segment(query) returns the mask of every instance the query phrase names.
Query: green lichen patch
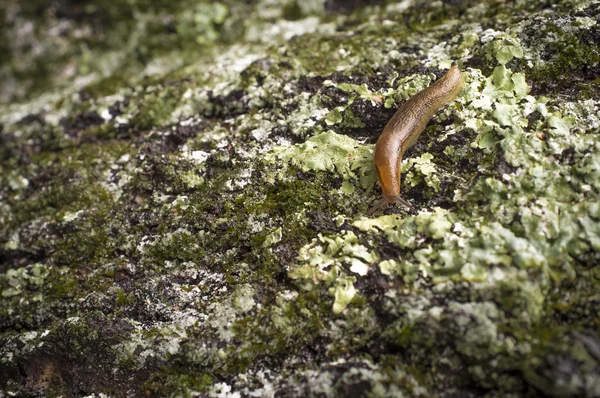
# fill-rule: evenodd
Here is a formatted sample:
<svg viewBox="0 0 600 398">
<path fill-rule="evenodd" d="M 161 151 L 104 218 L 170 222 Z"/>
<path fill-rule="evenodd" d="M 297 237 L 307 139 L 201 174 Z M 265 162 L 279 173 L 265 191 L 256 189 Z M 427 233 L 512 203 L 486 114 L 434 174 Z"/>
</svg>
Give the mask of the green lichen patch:
<svg viewBox="0 0 600 398">
<path fill-rule="evenodd" d="M 314 241 L 309 245 L 300 249 L 297 265 L 288 272 L 290 278 L 298 280 L 307 290 L 319 285 L 323 282 L 329 287 L 329 292 L 334 298 L 332 310 L 335 313 L 342 313 L 357 293 L 354 283 L 356 278 L 353 274 L 363 276 L 367 274 L 371 264 L 377 260 L 376 255 L 364 246 L 359 244 L 356 236 L 351 231 L 340 236 L 333 238 L 320 236 L 318 241 Z"/>
<path fill-rule="evenodd" d="M 339 175 L 345 180 L 357 184 L 363 189 L 371 187 L 376 179 L 371 163 L 372 155 L 372 148 L 362 147 L 353 139 L 329 131 L 320 134 L 309 139 L 303 144 L 291 147 L 274 148 L 272 152 L 266 155 L 265 161 L 273 163 L 277 158 L 287 162 L 298 167 L 303 171 L 327 171 L 334 172 Z"/>
</svg>

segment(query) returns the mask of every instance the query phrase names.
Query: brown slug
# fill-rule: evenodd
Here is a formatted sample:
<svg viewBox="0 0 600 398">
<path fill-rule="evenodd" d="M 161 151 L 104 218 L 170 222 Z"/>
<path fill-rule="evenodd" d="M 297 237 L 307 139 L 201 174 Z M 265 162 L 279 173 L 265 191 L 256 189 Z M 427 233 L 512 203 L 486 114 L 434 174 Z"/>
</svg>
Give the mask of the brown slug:
<svg viewBox="0 0 600 398">
<path fill-rule="evenodd" d="M 378 175 L 378 180 L 383 192 L 383 198 L 375 203 L 373 207 L 369 209 L 368 214 L 386 205 L 395 203 L 403 205 L 414 212 L 414 207 L 406 200 L 400 196 L 401 163 L 405 151 L 414 144 L 434 114 L 445 105 L 453 100 L 463 88 L 464 81 L 456 63 L 453 62 L 448 72 L 428 87 L 419 92 L 402 104 L 384 128 L 376 144 L 374 156 L 374 161 Z"/>
</svg>

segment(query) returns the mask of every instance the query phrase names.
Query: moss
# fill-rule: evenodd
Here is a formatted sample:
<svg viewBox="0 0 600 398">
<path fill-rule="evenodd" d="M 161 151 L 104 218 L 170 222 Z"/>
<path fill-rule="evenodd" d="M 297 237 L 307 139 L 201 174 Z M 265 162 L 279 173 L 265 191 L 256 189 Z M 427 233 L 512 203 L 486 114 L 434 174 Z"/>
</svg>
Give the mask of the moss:
<svg viewBox="0 0 600 398">
<path fill-rule="evenodd" d="M 238 348 L 231 347 L 228 351 L 227 355 L 232 362 L 232 371 L 239 372 L 245 372 L 256 360 L 264 360 L 269 357 L 276 358 L 289 353 L 299 353 L 307 344 L 311 345 L 324 326 L 323 321 L 324 312 L 330 311 L 322 303 L 318 293 L 312 292 L 305 294 L 300 294 L 289 292 L 284 292 L 277 295 L 274 304 L 236 322 L 234 326 L 235 340 L 239 344 Z"/>
<path fill-rule="evenodd" d="M 165 368 L 165 369 L 152 375 L 144 384 L 141 389 L 145 394 L 150 395 L 154 394 L 159 395 L 165 395 L 180 394 L 186 397 L 191 397 L 198 393 L 206 393 L 209 388 L 213 383 L 211 376 L 207 374 L 200 375 L 194 374 L 186 374 L 186 369 L 175 369 Z M 168 375 L 172 372 L 172 375 Z"/>
<path fill-rule="evenodd" d="M 586 76 L 585 80 L 588 80 L 586 71 L 590 65 L 594 65 L 600 63 L 600 52 L 595 44 L 590 43 L 585 28 L 574 32 L 566 31 L 565 27 L 557 24 L 549 24 L 546 28 L 548 34 L 560 36 L 560 40 L 552 42 L 546 47 L 546 51 L 553 55 L 551 62 L 537 66 L 532 72 L 532 78 L 534 81 L 545 82 L 549 80 L 555 80 L 559 82 L 560 88 L 564 88 L 566 81 L 565 77 L 569 74 L 577 73 Z M 593 80 L 577 84 L 584 90 L 577 90 L 581 94 L 596 94 L 592 88 L 594 84 Z M 588 96 L 582 96 L 583 99 L 592 98 Z"/>
<path fill-rule="evenodd" d="M 126 306 L 131 305 L 134 301 L 135 300 L 132 296 L 128 295 L 122 290 L 118 290 L 117 293 L 116 302 L 117 306 Z"/>
</svg>

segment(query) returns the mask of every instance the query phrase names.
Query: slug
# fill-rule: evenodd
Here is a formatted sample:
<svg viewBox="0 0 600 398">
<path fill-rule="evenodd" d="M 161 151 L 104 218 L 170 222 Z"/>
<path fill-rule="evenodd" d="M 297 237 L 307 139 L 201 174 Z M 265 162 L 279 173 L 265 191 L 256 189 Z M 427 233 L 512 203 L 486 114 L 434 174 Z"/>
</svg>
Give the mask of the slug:
<svg viewBox="0 0 600 398">
<path fill-rule="evenodd" d="M 375 203 L 373 207 L 369 209 L 368 214 L 388 204 L 400 204 L 415 212 L 415 208 L 405 199 L 400 196 L 400 182 L 402 158 L 406 150 L 414 144 L 434 114 L 445 105 L 455 99 L 464 86 L 464 81 L 456 63 L 453 62 L 448 72 L 428 87 L 419 92 L 402 104 L 384 128 L 376 144 L 374 156 L 374 162 L 378 175 L 378 180 L 383 192 L 383 198 Z"/>
</svg>

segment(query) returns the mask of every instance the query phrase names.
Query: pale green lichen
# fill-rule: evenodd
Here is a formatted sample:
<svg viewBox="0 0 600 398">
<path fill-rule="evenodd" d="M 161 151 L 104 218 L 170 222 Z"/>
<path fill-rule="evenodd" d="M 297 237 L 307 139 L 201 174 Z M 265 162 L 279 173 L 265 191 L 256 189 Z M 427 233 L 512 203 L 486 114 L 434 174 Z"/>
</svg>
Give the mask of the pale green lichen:
<svg viewBox="0 0 600 398">
<path fill-rule="evenodd" d="M 309 138 L 305 143 L 289 147 L 276 147 L 269 154 L 265 155 L 265 161 L 273 163 L 278 159 L 285 161 L 282 165 L 286 166 L 288 162 L 304 171 L 328 171 L 337 173 L 346 181 L 352 182 L 357 179 L 356 183 L 364 189 L 372 186 L 377 178 L 372 165 L 372 147 L 360 145 L 357 141 L 349 137 L 337 134 L 332 131 L 328 131 Z M 278 178 L 284 178 L 285 168 L 278 172 Z"/>
<path fill-rule="evenodd" d="M 49 270 L 44 264 L 36 263 L 30 267 L 24 268 L 9 269 L 4 276 L 8 286 L 7 288 L 2 290 L 2 297 L 9 297 L 21 295 L 25 289 L 37 290 L 44 283 L 44 279 L 48 276 Z M 40 301 L 44 298 L 41 293 L 38 292 L 30 298 L 34 301 Z"/>
<path fill-rule="evenodd" d="M 512 37 L 508 34 L 500 33 L 494 37 L 494 38 L 485 48 L 486 57 L 489 61 L 495 58 L 500 65 L 505 65 L 514 58 L 520 59 L 523 58 L 524 54 L 523 48 L 516 37 Z"/>
<path fill-rule="evenodd" d="M 331 237 L 321 236 L 310 244 L 300 249 L 297 263 L 288 273 L 292 279 L 298 279 L 303 287 L 307 289 L 313 288 L 322 282 L 331 287 L 329 291 L 334 298 L 333 313 L 341 313 L 357 293 L 353 283 L 357 278 L 348 274 L 347 268 L 351 273 L 363 276 L 367 273 L 370 265 L 376 261 L 376 255 L 364 246 L 359 244 L 356 235 L 350 231 L 339 236 Z"/>
<path fill-rule="evenodd" d="M 402 164 L 402 173 L 407 181 L 404 185 L 409 187 L 418 185 L 421 179 L 416 175 L 423 176 L 427 186 L 431 188 L 436 192 L 438 192 L 440 187 L 440 180 L 436 173 L 436 165 L 430 160 L 434 159 L 433 155 L 429 153 L 425 153 L 417 157 L 411 157 L 407 162 Z"/>
</svg>

